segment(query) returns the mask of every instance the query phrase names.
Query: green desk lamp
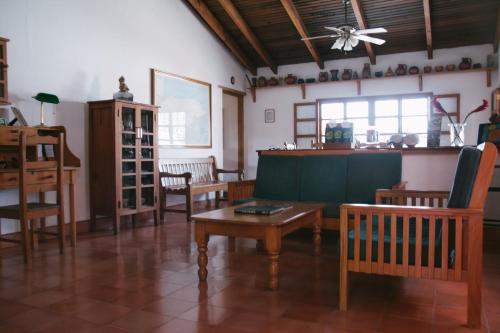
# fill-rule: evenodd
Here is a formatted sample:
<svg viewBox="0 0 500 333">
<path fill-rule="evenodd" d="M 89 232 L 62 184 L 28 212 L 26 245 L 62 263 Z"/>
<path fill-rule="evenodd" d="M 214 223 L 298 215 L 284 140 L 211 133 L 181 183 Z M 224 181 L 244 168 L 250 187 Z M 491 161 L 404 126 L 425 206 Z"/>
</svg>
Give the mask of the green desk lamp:
<svg viewBox="0 0 500 333">
<path fill-rule="evenodd" d="M 55 104 L 59 104 L 59 98 L 55 95 L 50 94 L 46 93 L 39 93 L 35 96 L 33 96 L 33 98 L 41 103 L 40 108 L 40 116 L 41 122 L 39 126 L 44 128 L 44 113 L 43 104 L 46 103 Z"/>
</svg>

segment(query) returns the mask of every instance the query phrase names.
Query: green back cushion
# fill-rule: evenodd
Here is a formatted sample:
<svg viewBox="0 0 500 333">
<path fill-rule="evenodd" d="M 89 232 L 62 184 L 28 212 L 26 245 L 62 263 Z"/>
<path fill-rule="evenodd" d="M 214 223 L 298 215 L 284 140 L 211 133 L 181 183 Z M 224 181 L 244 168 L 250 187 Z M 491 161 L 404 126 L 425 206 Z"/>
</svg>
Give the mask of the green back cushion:
<svg viewBox="0 0 500 333">
<path fill-rule="evenodd" d="M 452 188 L 450 194 L 447 207 L 450 208 L 467 208 L 471 197 L 476 176 L 479 167 L 481 156 L 481 152 L 479 149 L 472 147 L 463 147 L 459 155 L 459 159 Z"/>
<path fill-rule="evenodd" d="M 295 156 L 273 155 L 260 155 L 258 162 L 256 182 L 254 193 L 254 197 L 261 199 L 292 201 L 298 201 L 300 196 L 300 177 L 301 157 Z"/>
<path fill-rule="evenodd" d="M 353 154 L 348 157 L 346 203 L 365 203 L 370 204 L 375 203 L 375 191 L 378 189 L 387 189 L 397 184 L 401 181 L 402 159 L 400 153 L 389 153 L 365 154 Z"/>
<path fill-rule="evenodd" d="M 344 203 L 345 199 L 347 174 L 347 155 L 318 155 L 314 156 L 311 155 L 303 157 L 301 169 L 301 191 L 300 201 L 310 201 L 330 203 Z"/>
</svg>

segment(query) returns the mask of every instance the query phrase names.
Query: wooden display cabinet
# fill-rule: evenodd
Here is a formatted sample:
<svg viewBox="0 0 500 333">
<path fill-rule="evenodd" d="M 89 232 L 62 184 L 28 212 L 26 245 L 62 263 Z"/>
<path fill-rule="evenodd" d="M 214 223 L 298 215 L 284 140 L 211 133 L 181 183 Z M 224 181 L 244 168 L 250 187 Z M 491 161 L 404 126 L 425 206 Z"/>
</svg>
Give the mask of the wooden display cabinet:
<svg viewBox="0 0 500 333">
<path fill-rule="evenodd" d="M 8 91 L 7 68 L 8 68 L 7 55 L 7 44 L 10 40 L 5 38 L 0 37 L 0 104 L 9 104 Z"/>
<path fill-rule="evenodd" d="M 137 213 L 152 212 L 156 226 L 159 221 L 159 186 L 157 132 L 157 122 L 158 108 L 150 105 L 118 100 L 101 101 L 89 102 L 89 132 L 90 192 L 90 231 L 95 230 L 97 215 L 111 216 L 113 220 L 114 234 L 118 233 L 120 229 L 120 217 L 126 215 L 132 215 L 133 222 Z"/>
</svg>

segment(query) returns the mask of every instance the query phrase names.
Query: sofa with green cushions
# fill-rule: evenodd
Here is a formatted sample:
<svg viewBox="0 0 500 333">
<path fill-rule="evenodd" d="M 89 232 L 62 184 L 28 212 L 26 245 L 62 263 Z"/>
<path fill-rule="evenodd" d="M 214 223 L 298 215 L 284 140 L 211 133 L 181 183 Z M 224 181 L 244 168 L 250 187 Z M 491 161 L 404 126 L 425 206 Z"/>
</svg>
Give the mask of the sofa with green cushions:
<svg viewBox="0 0 500 333">
<path fill-rule="evenodd" d="M 387 151 L 372 152 L 364 150 L 307 150 L 302 151 L 264 151 L 259 156 L 256 179 L 237 182 L 229 182 L 228 187 L 228 200 L 231 205 L 257 199 L 268 200 L 315 202 L 327 203 L 327 207 L 323 210 L 324 222 L 324 227 L 328 229 L 338 229 L 340 205 L 344 203 L 375 203 L 375 193 L 377 189 L 390 189 L 400 186 L 401 182 L 402 157 L 401 152 Z"/>
</svg>

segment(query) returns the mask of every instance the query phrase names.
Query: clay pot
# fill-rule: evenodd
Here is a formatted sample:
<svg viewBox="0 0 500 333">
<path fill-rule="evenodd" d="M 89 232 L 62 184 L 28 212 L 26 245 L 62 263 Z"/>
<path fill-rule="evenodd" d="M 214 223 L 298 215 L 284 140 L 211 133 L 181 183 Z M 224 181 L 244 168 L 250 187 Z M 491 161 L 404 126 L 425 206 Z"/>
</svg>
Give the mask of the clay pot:
<svg viewBox="0 0 500 333">
<path fill-rule="evenodd" d="M 418 74 L 419 72 L 419 68 L 417 66 L 413 66 L 409 68 L 409 74 L 413 74 L 411 75 Z"/>
<path fill-rule="evenodd" d="M 424 73 L 431 73 L 432 71 L 432 67 L 430 66 L 425 66 L 424 69 Z"/>
<path fill-rule="evenodd" d="M 470 58 L 464 57 L 459 65 L 459 69 L 462 70 L 467 70 L 471 68 L 472 66 L 472 59 Z"/>
<path fill-rule="evenodd" d="M 271 86 L 275 86 L 279 85 L 279 80 L 277 78 L 273 77 L 271 77 L 268 81 L 268 85 Z"/>
<path fill-rule="evenodd" d="M 331 81 L 339 81 L 338 75 L 339 71 L 338 69 L 332 69 L 334 70 L 330 70 L 331 76 Z"/>
<path fill-rule="evenodd" d="M 288 74 L 288 75 L 285 79 L 286 84 L 291 85 L 295 84 L 297 80 L 297 77 L 291 74 Z"/>
<path fill-rule="evenodd" d="M 352 77 L 352 69 L 344 69 L 344 71 L 341 77 L 342 77 L 342 80 L 350 80 Z"/>
<path fill-rule="evenodd" d="M 398 76 L 406 75 L 407 71 L 407 65 L 405 64 L 399 64 L 395 72 Z"/>
<path fill-rule="evenodd" d="M 449 71 L 455 71 L 456 67 L 456 65 L 454 64 L 449 64 L 446 66 L 446 70 Z"/>
<path fill-rule="evenodd" d="M 320 72 L 318 77 L 318 81 L 321 82 L 325 82 L 329 80 L 328 73 L 329 72 Z"/>
<path fill-rule="evenodd" d="M 473 65 L 473 69 L 478 69 L 482 68 L 482 64 L 480 63 L 476 63 L 474 64 Z"/>
<path fill-rule="evenodd" d="M 268 83 L 266 78 L 262 76 L 260 76 L 257 80 L 257 87 L 263 87 L 267 86 L 267 82 Z"/>
<path fill-rule="evenodd" d="M 442 66 L 436 66 L 435 69 L 436 72 L 442 72 L 444 69 L 444 67 Z"/>
<path fill-rule="evenodd" d="M 377 71 L 374 73 L 375 77 L 379 78 L 383 76 L 383 74 L 384 76 L 383 71 Z"/>
<path fill-rule="evenodd" d="M 371 72 L 370 63 L 365 63 L 362 72 L 362 78 L 365 79 L 370 78 L 371 76 Z"/>
<path fill-rule="evenodd" d="M 357 71 L 354 71 L 352 77 L 352 79 L 357 80 L 359 77 Z"/>
<path fill-rule="evenodd" d="M 385 74 L 386 77 L 390 77 L 394 76 L 394 73 L 391 67 L 389 65 L 389 67 Z"/>
</svg>

